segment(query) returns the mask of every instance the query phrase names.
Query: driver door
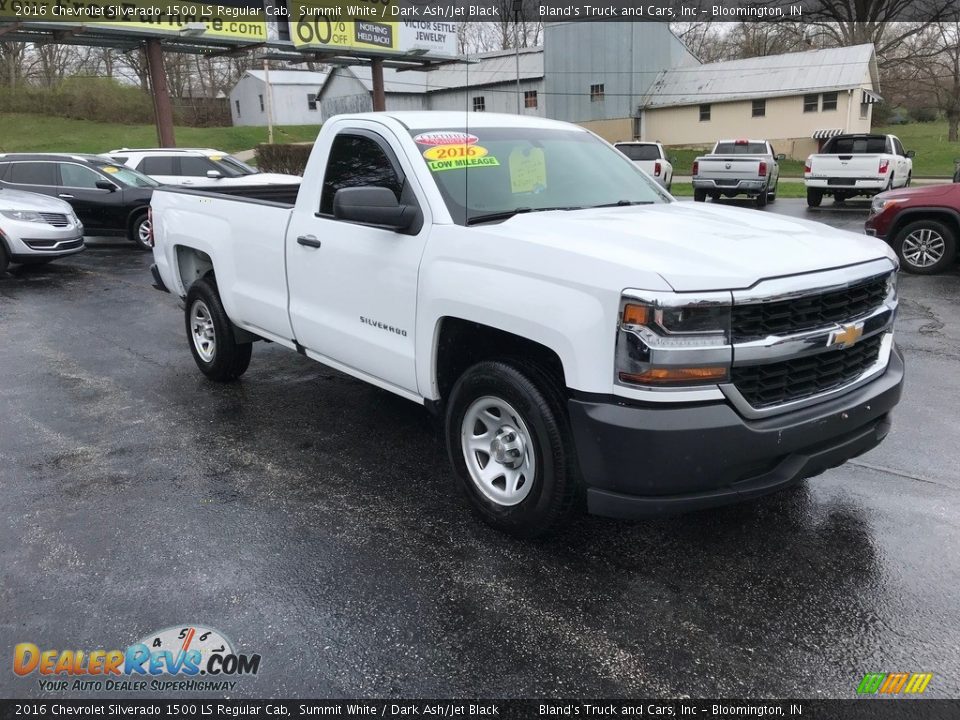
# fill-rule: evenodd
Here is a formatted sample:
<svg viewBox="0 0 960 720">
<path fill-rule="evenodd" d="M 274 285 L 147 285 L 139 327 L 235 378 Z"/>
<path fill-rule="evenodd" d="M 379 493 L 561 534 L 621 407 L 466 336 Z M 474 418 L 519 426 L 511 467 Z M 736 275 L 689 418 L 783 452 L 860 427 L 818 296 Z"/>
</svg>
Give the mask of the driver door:
<svg viewBox="0 0 960 720">
<path fill-rule="evenodd" d="M 418 272 L 430 224 L 427 217 L 414 234 L 339 220 L 333 216 L 333 198 L 338 189 L 363 186 L 388 187 L 402 203 L 419 205 L 423 214 L 429 209 L 409 179 L 414 175 L 406 157 L 398 157 L 384 136 L 387 130 L 371 122 L 370 128 L 354 126 L 340 131 L 331 141 L 321 195 L 310 204 L 299 201 L 288 228 L 287 258 L 291 321 L 297 341 L 309 352 L 385 383 L 409 394 L 418 395 L 414 357 Z"/>
</svg>

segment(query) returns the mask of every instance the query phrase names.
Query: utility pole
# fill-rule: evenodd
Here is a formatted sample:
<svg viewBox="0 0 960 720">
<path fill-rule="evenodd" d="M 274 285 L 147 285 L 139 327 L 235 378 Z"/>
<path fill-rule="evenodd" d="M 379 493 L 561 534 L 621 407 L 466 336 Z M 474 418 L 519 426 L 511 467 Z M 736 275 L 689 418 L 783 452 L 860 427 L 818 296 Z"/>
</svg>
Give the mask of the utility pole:
<svg viewBox="0 0 960 720">
<path fill-rule="evenodd" d="M 164 57 L 161 42 L 157 37 L 146 40 L 146 53 L 159 147 L 176 147 L 173 118 L 173 112 L 165 70 Z"/>
<path fill-rule="evenodd" d="M 272 87 L 270 82 L 269 69 L 269 61 L 265 58 L 263 62 L 266 99 L 266 110 L 268 126 L 268 144 L 274 144 L 273 118 L 272 95 Z"/>
<path fill-rule="evenodd" d="M 521 114 L 521 105 L 522 93 L 521 88 L 520 65 L 519 25 L 519 20 L 521 15 L 523 4 L 522 0 L 513 0 L 514 20 L 514 33 L 515 53 L 516 75 L 516 87 L 517 115 Z"/>
</svg>

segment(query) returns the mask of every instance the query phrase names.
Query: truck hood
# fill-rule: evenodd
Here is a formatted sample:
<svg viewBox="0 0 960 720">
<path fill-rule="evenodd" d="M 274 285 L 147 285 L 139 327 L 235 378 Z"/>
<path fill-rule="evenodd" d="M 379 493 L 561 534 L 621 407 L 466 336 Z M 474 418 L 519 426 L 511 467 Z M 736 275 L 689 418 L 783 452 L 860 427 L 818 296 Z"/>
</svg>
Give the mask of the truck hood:
<svg viewBox="0 0 960 720">
<path fill-rule="evenodd" d="M 69 215 L 73 212 L 72 207 L 67 203 L 61 200 L 40 194 L 10 189 L 0 189 L 0 210 L 26 210 L 30 211 L 60 213 Z"/>
<path fill-rule="evenodd" d="M 886 257 L 895 262 L 895 255 L 883 241 L 830 227 L 820 223 L 753 210 L 684 202 L 664 204 L 574 211 L 552 211 L 518 215 L 502 223 L 477 226 L 512 242 L 538 245 L 560 254 L 580 256 L 583 263 L 597 261 L 647 273 L 656 273 L 677 292 L 749 288 L 761 280 L 852 265 Z"/>
</svg>

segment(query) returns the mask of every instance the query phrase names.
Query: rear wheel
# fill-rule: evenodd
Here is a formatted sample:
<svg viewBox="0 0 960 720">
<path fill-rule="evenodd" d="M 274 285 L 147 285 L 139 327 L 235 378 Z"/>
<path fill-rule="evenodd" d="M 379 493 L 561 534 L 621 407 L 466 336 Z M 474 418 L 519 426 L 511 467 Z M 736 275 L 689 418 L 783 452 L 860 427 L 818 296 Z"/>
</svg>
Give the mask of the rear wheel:
<svg viewBox="0 0 960 720">
<path fill-rule="evenodd" d="M 778 188 L 778 183 L 774 187 L 771 192 L 768 192 L 767 197 L 768 202 L 774 202 L 776 199 Z"/>
<path fill-rule="evenodd" d="M 128 236 L 140 249 L 151 252 L 152 248 L 150 235 L 151 227 L 149 217 L 147 213 L 143 212 L 135 217 L 131 224 Z"/>
<path fill-rule="evenodd" d="M 767 190 L 763 190 L 754 198 L 756 206 L 760 208 L 767 206 L 768 196 Z"/>
<path fill-rule="evenodd" d="M 808 207 L 815 208 L 820 207 L 823 197 L 823 190 L 812 188 L 807 188 L 807 201 Z"/>
<path fill-rule="evenodd" d="M 694 189 L 694 202 L 705 202 L 706 198 L 706 191 L 698 189 Z"/>
<path fill-rule="evenodd" d="M 235 338 L 233 326 L 224 310 L 215 285 L 210 279 L 204 278 L 193 284 L 187 294 L 185 313 L 185 326 L 191 352 L 198 367 L 211 381 L 226 382 L 236 380 L 248 369 L 252 352 L 252 343 L 238 343 Z"/>
<path fill-rule="evenodd" d="M 957 259 L 957 239 L 951 228 L 941 222 L 927 219 L 913 222 L 903 227 L 896 235 L 893 244 L 903 268 L 909 272 L 917 274 L 933 274 L 943 271 Z"/>
<path fill-rule="evenodd" d="M 549 373 L 532 364 L 486 360 L 469 368 L 454 385 L 447 407 L 445 429 L 448 453 L 457 479 L 475 512 L 487 523 L 500 530 L 520 537 L 535 537 L 560 527 L 569 517 L 581 493 L 578 467 L 562 391 Z"/>
<path fill-rule="evenodd" d="M 5 274 L 9 264 L 9 258 L 3 243 L 0 243 L 0 275 Z"/>
</svg>

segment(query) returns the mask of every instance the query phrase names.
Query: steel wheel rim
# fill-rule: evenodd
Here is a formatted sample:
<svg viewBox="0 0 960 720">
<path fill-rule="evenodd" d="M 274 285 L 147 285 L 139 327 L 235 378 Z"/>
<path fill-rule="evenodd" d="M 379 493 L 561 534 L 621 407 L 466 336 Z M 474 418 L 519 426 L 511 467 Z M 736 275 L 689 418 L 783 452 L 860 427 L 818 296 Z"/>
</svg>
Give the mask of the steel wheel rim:
<svg viewBox="0 0 960 720">
<path fill-rule="evenodd" d="M 204 301 L 199 299 L 194 301 L 190 313 L 191 338 L 195 349 L 202 360 L 208 363 L 212 362 L 216 352 L 216 341 L 214 324 L 208 307 Z"/>
<path fill-rule="evenodd" d="M 149 246 L 151 229 L 151 224 L 149 220 L 145 220 L 138 226 L 138 238 L 141 243 Z"/>
<path fill-rule="evenodd" d="M 461 425 L 461 447 L 467 470 L 476 488 L 488 499 L 500 506 L 509 507 L 521 503 L 529 494 L 533 486 L 536 470 L 536 461 L 532 438 L 526 423 L 517 411 L 508 402 L 493 396 L 484 396 L 474 401 L 466 410 Z"/>
<path fill-rule="evenodd" d="M 925 268 L 933 266 L 943 258 L 946 247 L 945 240 L 941 234 L 930 228 L 922 228 L 912 232 L 904 239 L 901 249 L 905 260 L 913 266 Z"/>
</svg>

